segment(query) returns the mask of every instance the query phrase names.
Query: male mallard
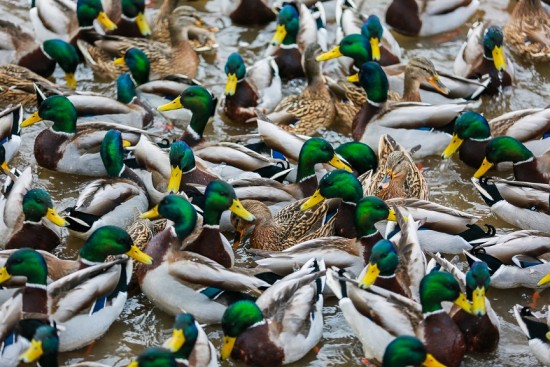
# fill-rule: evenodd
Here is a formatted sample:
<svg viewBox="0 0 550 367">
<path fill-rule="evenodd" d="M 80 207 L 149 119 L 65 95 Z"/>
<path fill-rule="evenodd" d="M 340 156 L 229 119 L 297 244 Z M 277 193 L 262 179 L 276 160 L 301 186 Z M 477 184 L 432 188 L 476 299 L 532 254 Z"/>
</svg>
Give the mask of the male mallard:
<svg viewBox="0 0 550 367">
<path fill-rule="evenodd" d="M 109 178 L 96 180 L 88 184 L 82 191 L 75 206 L 65 209 L 67 215 L 68 228 L 71 233 L 81 238 L 86 238 L 98 228 L 107 224 L 125 228 L 132 222 L 134 215 L 134 210 L 137 209 L 141 212 L 146 211 L 149 206 L 149 196 L 142 180 L 129 168 L 123 163 L 123 144 L 121 132 L 115 130 L 109 130 L 105 135 L 100 148 L 100 156 L 108 174 Z"/>
<path fill-rule="evenodd" d="M 484 175 L 492 167 L 496 164 L 509 161 L 513 162 L 513 169 L 515 180 L 537 183 L 550 183 L 550 154 L 548 153 L 535 157 L 531 151 L 515 138 L 507 136 L 500 136 L 494 138 L 489 141 L 485 148 L 485 155 L 482 163 L 472 177 L 478 179 Z"/>
<path fill-rule="evenodd" d="M 18 153 L 21 143 L 20 130 L 20 126 L 22 122 L 23 114 L 23 110 L 21 105 L 17 105 L 0 112 L 0 144 L 4 149 L 4 158 L 0 164 L 9 163 L 14 157 Z"/>
<path fill-rule="evenodd" d="M 99 149 L 107 130 L 114 127 L 124 132 L 123 139 L 128 141 L 133 145 L 137 144 L 141 130 L 131 128 L 123 125 L 102 123 L 90 123 L 80 124 L 77 128 L 77 110 L 67 97 L 56 95 L 44 100 L 37 111 L 22 123 L 20 127 L 26 127 L 43 120 L 53 120 L 53 126 L 44 130 L 36 137 L 34 145 L 34 155 L 38 164 L 45 168 L 61 172 L 94 176 L 106 176 L 107 172 L 100 158 Z"/>
<path fill-rule="evenodd" d="M 501 28 L 497 26 L 490 26 L 486 23 L 478 21 L 472 27 L 469 31 L 466 40 L 455 59 L 454 66 L 454 73 L 465 78 L 480 79 L 489 74 L 491 81 L 484 93 L 493 94 L 499 93 L 500 89 L 511 85 L 514 77 L 514 71 L 512 63 L 507 63 L 504 54 L 503 37 L 503 33 Z"/>
<path fill-rule="evenodd" d="M 221 352 L 221 360 L 232 357 L 249 365 L 278 366 L 298 361 L 310 351 L 321 339 L 323 326 L 322 310 L 325 266 L 322 260 L 312 259 L 297 272 L 282 279 L 268 289 L 254 302 L 247 300 L 239 301 L 229 306 L 224 313 L 222 320 L 222 329 L 224 333 L 224 340 Z"/>
<path fill-rule="evenodd" d="M 276 19 L 276 14 L 272 8 L 266 0 L 245 0 L 233 1 L 225 0 L 220 3 L 221 10 L 223 14 L 228 15 L 233 23 L 239 25 L 264 25 L 271 22 Z M 254 13 L 254 17 L 250 15 Z"/>
<path fill-rule="evenodd" d="M 256 62 L 251 68 L 247 69 L 241 56 L 237 53 L 231 53 L 228 58 L 225 65 L 225 72 L 227 76 L 227 80 L 224 93 L 225 98 L 222 102 L 224 114 L 230 119 L 237 122 L 244 122 L 251 118 L 256 117 L 255 108 L 263 109 L 267 114 L 272 111 L 282 98 L 281 81 L 277 64 L 272 58 L 265 58 Z"/>
<path fill-rule="evenodd" d="M 174 354 L 169 350 L 164 348 L 156 347 L 152 347 L 147 349 L 138 356 L 135 360 L 130 363 L 127 367 L 155 367 L 159 366 L 168 367 L 179 367 L 179 365 Z"/>
<path fill-rule="evenodd" d="M 208 339 L 208 337 L 201 326 L 190 313 L 181 313 L 175 316 L 175 322 L 173 328 L 172 337 L 164 343 L 164 347 L 168 348 L 173 352 L 177 362 L 182 363 L 188 367 L 211 367 L 218 366 L 216 349 Z"/>
<path fill-rule="evenodd" d="M 386 12 L 386 23 L 400 33 L 411 36 L 429 36 L 454 30 L 464 24 L 478 9 L 480 2 L 476 0 L 465 1 L 461 0 L 451 0 L 444 3 L 434 0 L 393 0 Z"/>
<path fill-rule="evenodd" d="M 362 65 L 359 75 L 361 84 L 368 96 L 367 101 L 355 117 L 352 126 L 352 135 L 355 141 L 362 141 L 369 145 L 373 146 L 377 144 L 381 135 L 386 134 L 390 135 L 407 149 L 411 148 L 421 141 L 422 145 L 414 156 L 422 157 L 438 153 L 450 142 L 450 136 L 441 130 L 446 128 L 467 105 L 459 104 L 432 105 L 413 103 L 400 103 L 388 104 L 388 79 L 379 65 L 373 62 L 369 62 Z M 419 129 L 424 127 L 431 128 L 427 131 Z"/>
<path fill-rule="evenodd" d="M 527 336 L 529 340 L 528 344 L 532 352 L 542 365 L 550 365 L 550 330 L 549 321 L 535 315 L 532 312 L 528 307 L 524 307 L 520 305 L 516 305 L 514 308 L 514 316 L 523 333 Z"/>
<path fill-rule="evenodd" d="M 387 345 L 382 360 L 383 367 L 405 367 L 412 364 L 416 366 L 438 367 L 442 366 L 432 355 L 428 353 L 423 343 L 415 337 L 409 336 L 399 336 Z"/>
<path fill-rule="evenodd" d="M 520 0 L 516 5 L 510 18 L 504 29 L 504 33 L 507 43 L 516 53 L 521 54 L 535 61 L 546 62 L 550 60 L 550 19 L 542 7 L 540 0 Z"/>
<path fill-rule="evenodd" d="M 116 24 L 117 28 L 111 31 L 110 33 L 127 37 L 146 37 L 151 35 L 151 30 L 145 15 L 145 0 L 112 0 L 107 2 L 108 3 L 106 12 L 109 16 Z"/>
</svg>

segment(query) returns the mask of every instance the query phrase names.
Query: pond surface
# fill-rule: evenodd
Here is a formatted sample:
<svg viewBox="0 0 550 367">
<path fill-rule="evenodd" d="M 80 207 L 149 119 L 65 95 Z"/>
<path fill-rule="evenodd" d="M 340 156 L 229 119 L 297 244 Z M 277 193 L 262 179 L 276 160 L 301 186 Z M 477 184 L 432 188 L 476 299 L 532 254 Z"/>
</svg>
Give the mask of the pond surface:
<svg viewBox="0 0 550 367">
<path fill-rule="evenodd" d="M 114 323 L 108 333 L 92 347 L 61 355 L 61 363 L 74 363 L 85 360 L 102 362 L 114 366 L 125 366 L 146 347 L 162 344 L 170 334 L 173 318 L 156 309 L 138 290 L 134 290 L 128 300 L 126 308 L 118 321 Z M 274 22 L 262 29 L 232 26 L 229 19 L 216 13 L 219 7 L 214 0 L 210 2 L 200 1 L 189 3 L 205 13 L 204 18 L 220 27 L 217 39 L 220 46 L 218 51 L 200 55 L 201 65 L 196 79 L 202 82 L 217 95 L 222 95 L 225 83 L 223 68 L 226 58 L 231 52 L 239 51 L 247 63 L 251 64 L 262 56 L 275 30 Z M 469 181 L 474 171 L 454 160 L 441 169 L 439 157 L 421 160 L 431 191 L 431 198 L 435 202 L 482 216 L 482 223 L 491 223 L 502 233 L 512 231 L 509 225 L 500 221 L 492 215 Z M 529 304 L 532 291 L 527 289 L 501 290 L 491 289 L 488 295 L 501 321 L 501 340 L 498 350 L 491 356 L 467 356 L 463 366 L 530 366 L 539 364 L 530 353 L 526 339 L 517 326 L 511 311 L 514 304 Z M 494 99 L 483 98 L 477 110 L 489 119 L 511 110 L 547 106 L 550 102 L 550 65 L 531 65 L 508 51 L 507 61 L 515 64 L 516 84 Z M 404 52 L 402 59 L 406 60 L 413 56 L 426 56 L 441 70 L 451 70 L 454 59 L 466 35 L 469 26 L 477 19 L 484 19 L 501 26 L 506 23 L 515 1 L 484 0 L 479 11 L 466 25 L 451 33 L 423 39 L 396 37 Z M 334 299 L 328 299 L 324 309 L 325 325 L 323 338 L 316 353 L 312 352 L 293 366 L 356 366 L 361 364 L 362 348 L 343 318 Z M 38 179 L 35 184 L 50 191 L 58 208 L 63 208 L 74 204 L 81 188 L 90 180 L 85 178 L 55 173 L 38 167 L 32 156 L 33 139 L 44 125 L 38 124 L 22 132 L 23 147 L 12 165 L 19 168 L 31 164 Z M 222 140 L 228 136 L 254 132 L 255 126 L 245 126 L 225 123 L 217 115 L 213 123 L 207 129 L 208 138 Z M 79 89 L 99 91 L 114 96 L 114 83 L 96 81 L 89 68 L 81 65 L 76 74 Z M 31 28 L 28 18 L 28 1 L 2 1 L 0 3 L 0 15 L 11 14 L 10 19 Z M 66 248 L 58 251 L 57 255 L 69 258 L 75 257 L 82 242 L 69 238 Z M 220 327 L 207 327 L 207 331 L 212 342 L 219 348 L 222 336 Z M 389 0 L 372 1 L 372 11 L 382 19 Z M 347 136 L 327 131 L 324 136 L 334 143 L 349 140 Z M 298 93 L 304 83 L 292 83 L 284 88 L 284 94 Z M 237 256 L 241 262 L 251 261 L 243 248 L 237 249 Z M 540 298 L 540 305 L 549 304 L 550 290 Z M 57 82 L 64 84 L 63 73 L 58 69 L 54 75 Z M 228 360 L 223 366 L 239 365 Z M 328 30 L 334 32 L 334 24 Z"/>
</svg>

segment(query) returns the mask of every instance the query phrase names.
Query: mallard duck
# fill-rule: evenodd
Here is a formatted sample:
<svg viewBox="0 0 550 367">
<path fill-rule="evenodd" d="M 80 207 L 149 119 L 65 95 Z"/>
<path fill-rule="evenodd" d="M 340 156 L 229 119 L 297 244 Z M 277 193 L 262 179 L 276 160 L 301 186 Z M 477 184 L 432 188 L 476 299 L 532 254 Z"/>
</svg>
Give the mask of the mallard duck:
<svg viewBox="0 0 550 367">
<path fill-rule="evenodd" d="M 156 267 L 140 267 L 137 271 L 138 282 L 145 295 L 155 303 L 161 310 L 174 315 L 181 312 L 182 307 L 188 312 L 192 313 L 199 322 L 211 324 L 220 322 L 226 306 L 216 301 L 220 288 L 238 291 L 247 290 L 258 292 L 258 287 L 268 287 L 269 284 L 242 271 L 233 269 L 234 254 L 228 241 L 219 232 L 219 221 L 223 211 L 229 209 L 249 220 L 254 220 L 253 216 L 242 207 L 230 185 L 222 181 L 214 181 L 207 186 L 203 223 L 197 222 L 197 212 L 187 200 L 175 195 L 168 195 L 153 209 L 141 216 L 147 218 L 160 215 L 174 222 L 174 226 L 166 229 L 155 236 L 147 246 L 145 252 L 153 257 Z M 207 290 L 201 293 L 204 283 L 216 282 L 217 291 L 212 294 Z"/>
<path fill-rule="evenodd" d="M 115 23 L 117 27 L 110 33 L 129 37 L 146 37 L 151 35 L 151 29 L 145 15 L 145 0 L 139 0 L 119 1 L 113 0 L 108 3 L 106 12 Z"/>
<path fill-rule="evenodd" d="M 137 144 L 140 134 L 145 131 L 113 123 L 90 123 L 80 124 L 77 128 L 77 110 L 67 97 L 56 95 L 43 100 L 37 112 L 22 122 L 21 127 L 26 127 L 43 120 L 50 120 L 54 123 L 52 127 L 44 130 L 36 137 L 34 145 L 34 155 L 38 164 L 45 168 L 61 172 L 94 176 L 106 176 L 107 172 L 99 155 L 99 148 L 108 129 L 114 128 L 123 131 L 123 139 L 128 141 L 133 145 Z"/>
<path fill-rule="evenodd" d="M 454 0 L 443 3 L 432 0 L 412 1 L 414 0 L 393 0 L 386 12 L 386 23 L 398 32 L 410 36 L 429 36 L 454 30 L 464 24 L 478 9 L 480 2 L 477 0 L 473 0 L 465 2 L 461 0 Z"/>
<path fill-rule="evenodd" d="M 125 228 L 132 222 L 134 215 L 134 210 L 137 209 L 141 212 L 146 211 L 149 206 L 149 197 L 146 187 L 140 178 L 129 168 L 123 163 L 123 144 L 121 132 L 115 130 L 109 130 L 105 135 L 100 148 L 100 156 L 108 174 L 109 178 L 96 180 L 88 184 L 82 191 L 74 207 L 66 208 L 68 227 L 71 234 L 81 238 L 86 238 L 98 228 L 107 224 Z"/>
<path fill-rule="evenodd" d="M 251 68 L 247 69 L 241 56 L 237 53 L 231 53 L 228 58 L 225 65 L 225 72 L 227 76 L 227 80 L 224 93 L 225 98 L 222 102 L 223 113 L 230 119 L 237 122 L 244 122 L 256 116 L 254 109 L 257 108 L 261 109 L 266 113 L 271 112 L 282 98 L 281 81 L 277 64 L 272 58 L 267 58 L 257 61 Z"/>
<path fill-rule="evenodd" d="M 501 136 L 493 138 L 489 141 L 485 148 L 485 155 L 482 163 L 472 177 L 478 179 L 497 163 L 513 161 L 513 170 L 515 179 L 519 181 L 538 183 L 550 183 L 550 153 L 545 153 L 542 155 L 535 157 L 531 151 L 515 138 L 507 136 Z"/>
<path fill-rule="evenodd" d="M 527 336 L 529 340 L 528 344 L 532 352 L 539 361 L 544 365 L 550 364 L 550 329 L 549 322 L 542 317 L 538 317 L 532 312 L 530 308 L 519 305 L 514 306 L 514 316 L 523 333 Z"/>
<path fill-rule="evenodd" d="M 382 362 L 383 366 L 392 367 L 405 367 L 411 365 L 411 362 L 414 365 L 430 366 L 434 367 L 438 366 L 442 366 L 432 355 L 428 353 L 423 343 L 415 337 L 409 336 L 399 336 L 388 344 L 383 354 Z"/>
<path fill-rule="evenodd" d="M 230 17 L 231 21 L 235 24 L 240 25 L 264 25 L 271 22 L 276 19 L 277 15 L 267 1 L 263 0 L 255 0 L 251 1 L 241 0 L 236 2 L 230 1 L 222 1 L 220 5 L 222 13 Z M 249 16 L 254 13 L 254 16 Z"/>
<path fill-rule="evenodd" d="M 381 360 L 386 347 L 396 336 L 407 335 L 419 337 L 431 355 L 446 366 L 459 366 L 466 351 L 466 345 L 463 334 L 442 307 L 441 302 L 446 301 L 453 302 L 468 311 L 472 308 L 465 295 L 460 291 L 459 285 L 450 273 L 442 272 L 433 272 L 428 274 L 421 280 L 419 289 L 420 303 L 415 302 L 399 295 L 374 286 L 366 290 L 359 289 L 355 284 L 340 276 L 349 277 L 346 272 L 337 269 L 327 271 L 327 282 L 339 300 L 339 304 L 346 320 L 362 343 L 365 357 L 370 360 Z"/>
<path fill-rule="evenodd" d="M 23 114 L 23 110 L 21 105 L 17 105 L 13 107 L 5 109 L 4 111 L 0 112 L 0 143 L 4 149 L 4 159 L 1 163 L 9 163 L 14 157 L 18 153 L 21 143 L 20 130 L 20 126 L 22 122 Z"/>
<path fill-rule="evenodd" d="M 335 107 L 328 89 L 325 84 L 320 65 L 316 62 L 315 57 L 321 50 L 319 44 L 311 44 L 306 47 L 303 56 L 304 69 L 306 74 L 308 85 L 300 95 L 289 96 L 283 99 L 268 116 L 269 119 L 280 125 L 285 129 L 289 130 L 297 134 L 311 135 L 317 133 L 318 129 L 328 127 L 333 121 L 336 115 Z"/>
<path fill-rule="evenodd" d="M 501 28 L 497 26 L 490 26 L 486 23 L 478 21 L 472 26 L 467 35 L 467 39 L 460 50 L 454 62 L 454 73 L 465 78 L 478 79 L 484 78 L 489 74 L 491 81 L 484 93 L 489 94 L 494 94 L 499 93 L 502 88 L 509 86 L 513 83 L 514 75 L 513 63 L 506 62 L 503 43 L 503 33 Z"/>
<path fill-rule="evenodd" d="M 164 343 L 164 347 L 170 349 L 174 355 L 178 363 L 183 363 L 189 367 L 209 367 L 218 366 L 216 349 L 208 339 L 208 337 L 201 326 L 195 319 L 192 314 L 186 313 L 181 313 L 175 316 L 175 322 L 173 328 L 172 337 Z"/>
<path fill-rule="evenodd" d="M 58 358 L 58 351 L 60 342 L 57 329 L 55 327 L 48 325 L 44 325 L 37 328 L 30 342 L 30 346 L 17 358 L 24 363 L 31 363 L 37 361 L 41 367 L 59 367 Z M 96 363 L 91 364 L 92 367 L 108 367 L 107 365 Z M 69 365 L 66 367 L 78 367 L 75 365 Z M 78 366 L 83 364 L 88 362 L 80 362 Z"/>
<path fill-rule="evenodd" d="M 550 190 L 547 183 L 541 184 L 517 181 L 511 181 L 495 178 L 484 177 L 479 180 L 471 179 L 474 185 L 480 194 L 482 198 L 491 209 L 496 216 L 509 223 L 522 229 L 529 229 L 545 231 L 550 223 L 550 209 L 548 206 L 548 197 Z"/>
<path fill-rule="evenodd" d="M 321 339 L 323 326 L 322 310 L 325 266 L 322 260 L 311 259 L 298 272 L 287 276 L 268 289 L 254 302 L 247 300 L 239 301 L 229 306 L 224 313 L 222 320 L 222 328 L 224 335 L 224 340 L 221 352 L 221 360 L 232 357 L 249 365 L 278 366 L 298 361 L 308 353 Z"/>
<path fill-rule="evenodd" d="M 516 5 L 510 18 L 504 29 L 504 34 L 508 45 L 517 53 L 525 56 L 535 61 L 546 62 L 550 60 L 550 20 L 541 5 L 541 0 L 521 0 Z"/>
<path fill-rule="evenodd" d="M 445 129 L 466 106 L 465 104 L 429 105 L 425 104 L 403 103 L 387 104 L 388 80 L 380 66 L 373 62 L 367 62 L 361 67 L 360 76 L 360 82 L 369 97 L 354 119 L 352 127 L 352 135 L 355 141 L 362 141 L 370 145 L 376 145 L 381 135 L 386 134 L 390 135 L 407 149 L 411 149 L 417 142 L 422 142 L 422 146 L 414 155 L 420 157 L 427 156 L 441 151 L 450 142 L 450 136 L 446 133 L 433 129 Z M 418 129 L 422 127 L 429 127 L 429 131 Z"/>
<path fill-rule="evenodd" d="M 442 159 L 448 159 L 458 150 L 460 159 L 470 167 L 477 168 L 482 165 L 485 154 L 485 149 L 491 138 L 491 135 L 496 136 L 506 135 L 511 136 L 517 139 L 540 154 L 550 148 L 546 142 L 538 140 L 546 131 L 550 122 L 550 109 L 531 109 L 507 113 L 488 122 L 484 116 L 472 111 L 466 111 L 457 118 L 454 125 L 453 138 L 442 154 Z M 502 165 L 497 167 L 501 169 Z"/>
<path fill-rule="evenodd" d="M 169 350 L 164 348 L 156 347 L 152 347 L 147 349 L 143 352 L 133 361 L 127 367 L 153 367 L 157 366 L 174 367 L 179 367 L 179 365 L 174 354 Z"/>
</svg>

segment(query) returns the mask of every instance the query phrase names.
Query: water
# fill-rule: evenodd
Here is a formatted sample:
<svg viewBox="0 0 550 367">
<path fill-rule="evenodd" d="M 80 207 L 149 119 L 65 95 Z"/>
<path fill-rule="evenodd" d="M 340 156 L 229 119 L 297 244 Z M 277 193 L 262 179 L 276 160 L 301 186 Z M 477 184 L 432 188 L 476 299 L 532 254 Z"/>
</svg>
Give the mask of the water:
<svg viewBox="0 0 550 367">
<path fill-rule="evenodd" d="M 122 315 L 105 336 L 90 348 L 63 354 L 60 358 L 60 363 L 76 363 L 84 360 L 101 362 L 118 367 L 126 365 L 146 347 L 161 344 L 170 334 L 173 318 L 159 311 L 137 290 L 133 290 Z M 210 11 L 204 17 L 221 28 L 216 38 L 221 46 L 217 51 L 200 55 L 201 65 L 196 79 L 201 81 L 217 95 L 223 93 L 225 82 L 223 67 L 227 56 L 234 51 L 240 52 L 247 64 L 251 64 L 262 55 L 270 40 L 275 29 L 275 24 L 270 24 L 263 29 L 232 26 L 229 19 L 216 13 L 219 8 L 215 2 L 198 1 L 189 3 L 202 11 Z M 469 181 L 474 171 L 455 160 L 442 164 L 437 156 L 420 161 L 431 189 L 432 201 L 484 217 L 482 222 L 494 225 L 501 233 L 513 230 L 508 224 L 500 221 L 492 215 Z M 515 323 L 511 310 L 513 304 L 529 304 L 532 291 L 525 289 L 501 290 L 491 289 L 488 295 L 501 321 L 501 341 L 498 349 L 494 354 L 486 356 L 467 356 L 463 362 L 463 366 L 496 366 L 537 365 L 537 360 L 531 356 L 527 341 Z M 483 98 L 477 110 L 489 119 L 511 110 L 547 106 L 550 100 L 550 65 L 533 65 L 507 51 L 507 62 L 515 64 L 515 87 L 506 89 L 502 95 L 491 98 Z M 422 39 L 408 38 L 395 35 L 404 51 L 404 60 L 416 55 L 427 57 L 441 70 L 449 70 L 471 24 L 477 19 L 484 19 L 498 25 L 504 25 L 515 3 L 496 0 L 484 0 L 477 14 L 464 27 L 450 33 Z M 311 352 L 294 366 L 356 366 L 361 364 L 362 348 L 343 318 L 334 299 L 328 299 L 324 309 L 325 325 L 323 338 L 317 352 Z M 32 143 L 43 125 L 23 130 L 23 147 L 12 165 L 21 168 L 31 163 L 37 178 L 35 185 L 46 189 L 51 193 L 57 208 L 64 208 L 75 203 L 79 190 L 90 181 L 85 178 L 55 173 L 36 166 L 32 153 Z M 229 136 L 254 132 L 254 126 L 245 126 L 224 122 L 218 116 L 206 131 L 209 138 L 222 140 Z M 114 96 L 114 83 L 96 80 L 88 68 L 80 65 L 76 74 L 80 89 L 97 91 Z M 2 15 L 9 13 L 14 21 L 31 29 L 27 13 L 28 2 L 23 0 L 11 1 L 1 0 L 0 5 Z M 82 242 L 71 239 L 66 247 L 55 254 L 68 258 L 75 258 Z M 219 347 L 222 335 L 219 327 L 207 327 L 207 331 L 214 344 Z M 382 17 L 389 0 L 381 0 L 372 5 L 372 12 Z M 332 142 L 347 140 L 345 135 L 327 130 L 323 135 Z M 294 82 L 284 87 L 284 94 L 298 93 L 304 83 Z M 58 68 L 53 76 L 57 82 L 64 84 L 64 76 Z M 540 305 L 549 304 L 550 292 L 545 292 L 539 301 Z M 237 258 L 245 262 L 248 256 L 242 248 L 237 251 Z M 232 361 L 226 361 L 223 366 L 239 365 Z M 329 33 L 335 29 L 331 24 Z"/>
</svg>

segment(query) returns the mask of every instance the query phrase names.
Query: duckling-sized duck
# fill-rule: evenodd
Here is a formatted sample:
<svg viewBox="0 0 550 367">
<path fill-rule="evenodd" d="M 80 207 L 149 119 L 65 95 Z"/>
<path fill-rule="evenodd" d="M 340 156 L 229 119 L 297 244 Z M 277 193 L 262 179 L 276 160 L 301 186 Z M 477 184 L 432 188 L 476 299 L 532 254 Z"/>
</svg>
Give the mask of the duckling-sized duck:
<svg viewBox="0 0 550 367">
<path fill-rule="evenodd" d="M 418 142 L 422 142 L 422 146 L 414 155 L 418 157 L 423 157 L 439 153 L 450 142 L 450 137 L 447 133 L 443 132 L 463 109 L 467 104 L 459 104 L 431 105 L 415 103 L 400 103 L 388 104 L 388 80 L 384 72 L 379 65 L 373 62 L 369 62 L 362 65 L 359 75 L 361 84 L 368 96 L 367 101 L 355 117 L 352 126 L 352 136 L 355 141 L 361 141 L 371 146 L 376 145 L 383 134 L 391 135 L 394 139 L 406 149 L 412 149 Z M 419 128 L 430 128 L 430 130 L 423 130 Z"/>
<path fill-rule="evenodd" d="M 546 365 L 550 364 L 550 330 L 549 321 L 543 317 L 539 317 L 534 314 L 533 313 L 530 308 L 519 305 L 514 306 L 514 315 L 518 324 L 523 332 L 529 340 L 528 344 L 532 352 L 542 365 Z"/>
<path fill-rule="evenodd" d="M 509 20 L 504 29 L 504 33 L 507 43 L 515 52 L 524 56 L 536 62 L 548 62 L 550 58 L 550 20 L 543 8 L 540 0 L 522 0 L 517 3 Z"/>
<path fill-rule="evenodd" d="M 509 86 L 513 83 L 514 75 L 513 65 L 506 62 L 504 51 L 504 38 L 502 29 L 497 26 L 490 26 L 486 23 L 479 21 L 472 26 L 467 35 L 467 39 L 460 50 L 454 62 L 454 73 L 465 78 L 478 79 L 489 75 L 491 81 L 484 93 L 489 94 L 496 94 L 500 92 L 503 87 Z"/>
<path fill-rule="evenodd" d="M 550 153 L 547 152 L 542 155 L 535 157 L 534 154 L 515 138 L 507 136 L 501 136 L 493 138 L 489 141 L 485 148 L 485 156 L 482 163 L 472 177 L 478 179 L 496 164 L 503 162 L 513 162 L 513 170 L 515 179 L 519 181 L 548 184 L 550 181 Z"/>
<path fill-rule="evenodd" d="M 432 0 L 393 0 L 386 12 L 386 23 L 399 33 L 410 36 L 430 36 L 454 30 L 466 22 L 478 9 L 480 2 L 475 0 L 465 2 L 461 0 L 453 0 L 443 3 Z"/>
<path fill-rule="evenodd" d="M 181 313 L 175 316 L 175 322 L 173 328 L 172 337 L 164 343 L 164 346 L 173 352 L 178 363 L 184 363 L 185 366 L 192 367 L 211 367 L 218 366 L 216 349 L 208 339 L 208 337 L 201 326 L 195 319 L 193 315 L 189 313 Z"/>
<path fill-rule="evenodd" d="M 277 14 L 272 8 L 266 0 L 249 0 L 231 1 L 225 0 L 220 3 L 222 13 L 229 16 L 232 22 L 237 25 L 245 25 L 249 26 L 254 25 L 264 25 L 271 22 L 277 18 Z M 254 13 L 254 17 L 250 15 Z"/>
<path fill-rule="evenodd" d="M 231 357 L 250 365 L 279 366 L 298 361 L 312 349 L 321 339 L 323 326 L 323 319 L 322 315 L 325 266 L 322 260 L 312 259 L 297 272 L 287 276 L 268 289 L 257 299 L 256 303 L 248 300 L 238 301 L 227 308 L 222 319 L 222 329 L 224 333 L 224 340 L 221 352 L 222 361 Z"/>
<path fill-rule="evenodd" d="M 124 132 L 123 139 L 128 141 L 133 145 L 137 144 L 140 134 L 144 131 L 117 124 L 103 123 L 92 123 L 80 124 L 77 128 L 77 110 L 67 97 L 57 95 L 46 98 L 40 105 L 39 110 L 22 122 L 21 127 L 26 127 L 43 120 L 53 121 L 53 126 L 40 132 L 34 142 L 34 155 L 37 162 L 41 167 L 61 172 L 93 176 L 106 176 L 107 172 L 99 154 L 99 148 L 108 129 L 116 128 Z"/>
<path fill-rule="evenodd" d="M 247 69 L 241 56 L 237 53 L 232 53 L 229 56 L 225 65 L 225 72 L 227 76 L 227 80 L 224 93 L 225 98 L 222 102 L 223 112 L 228 118 L 236 122 L 244 122 L 256 116 L 254 109 L 257 108 L 261 109 L 266 113 L 271 112 L 275 106 L 279 103 L 282 98 L 281 81 L 277 64 L 272 58 L 265 58 L 256 62 L 251 68 Z"/>
<path fill-rule="evenodd" d="M 149 195 L 143 182 L 133 171 L 124 164 L 123 157 L 123 147 L 122 134 L 116 130 L 109 130 L 105 135 L 100 148 L 100 156 L 108 174 L 109 178 L 96 180 L 88 184 L 82 191 L 75 206 L 64 210 L 68 213 L 67 220 L 70 233 L 80 238 L 86 238 L 98 228 L 107 224 L 125 228 L 132 222 L 136 208 L 141 212 L 146 211 L 149 206 Z"/>
</svg>

